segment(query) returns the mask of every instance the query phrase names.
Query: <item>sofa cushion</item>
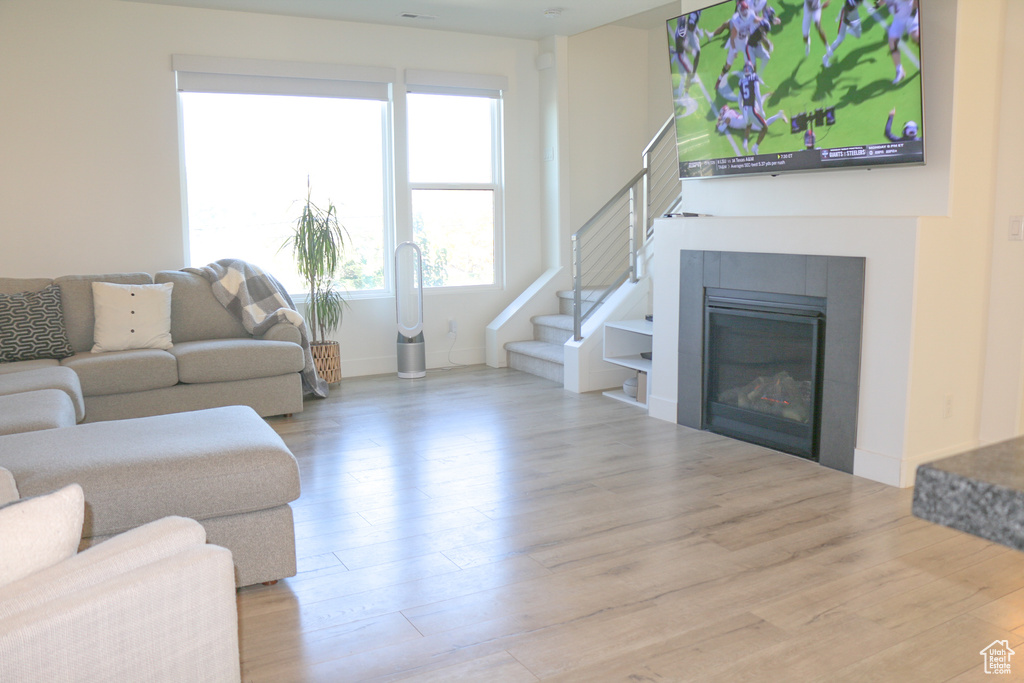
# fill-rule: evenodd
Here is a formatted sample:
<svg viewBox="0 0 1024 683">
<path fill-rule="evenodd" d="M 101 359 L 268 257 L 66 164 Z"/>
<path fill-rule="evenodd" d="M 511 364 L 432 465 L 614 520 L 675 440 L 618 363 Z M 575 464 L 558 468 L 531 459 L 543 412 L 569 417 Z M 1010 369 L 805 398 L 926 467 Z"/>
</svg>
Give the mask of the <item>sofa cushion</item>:
<svg viewBox="0 0 1024 683">
<path fill-rule="evenodd" d="M 288 342 L 267 341 L 248 339 L 220 339 L 218 340 L 195 341 L 176 344 L 169 352 L 177 358 L 179 382 L 196 384 L 272 377 L 301 371 L 304 366 L 304 355 L 301 346 Z"/>
<path fill-rule="evenodd" d="M 118 533 L 161 517 L 179 515 L 199 520 L 268 509 L 293 501 L 299 496 L 299 474 L 295 459 L 275 431 L 246 406 L 232 406 L 192 412 L 78 425 L 72 428 L 21 433 L 0 437 L 0 465 L 13 472 L 22 496 L 53 489 L 69 482 L 79 482 L 84 490 L 87 507 L 83 536 L 90 537 Z"/>
<path fill-rule="evenodd" d="M 57 366 L 41 368 L 14 373 L 0 374 L 0 395 L 11 395 L 47 389 L 57 389 L 66 393 L 74 405 L 76 421 L 84 419 L 85 412 L 82 387 L 79 377 L 72 369 Z"/>
<path fill-rule="evenodd" d="M 11 362 L 45 359 L 59 359 L 73 354 L 66 332 L 61 303 L 61 291 L 58 285 L 51 284 L 36 292 L 24 292 L 12 294 L 0 294 L 0 361 Z"/>
<path fill-rule="evenodd" d="M 62 366 L 72 369 L 80 378 L 83 396 L 99 396 L 156 389 L 173 386 L 178 382 L 176 359 L 167 351 L 155 349 L 134 349 L 96 354 L 90 353 L 79 353 L 62 361 Z"/>
<path fill-rule="evenodd" d="M 114 274 L 70 276 L 57 277 L 54 282 L 61 286 L 66 330 L 70 343 L 75 352 L 88 352 L 94 344 L 93 336 L 95 321 L 91 282 L 97 281 L 121 284 L 152 284 L 152 277 L 147 273 L 118 273 Z"/>
<path fill-rule="evenodd" d="M 84 498 L 82 488 L 77 484 L 69 484 L 54 492 L 32 498 L 24 498 L 0 508 L 0 586 L 16 581 L 69 558 L 76 553 L 81 538 L 84 514 Z"/>
<path fill-rule="evenodd" d="M 201 275 L 180 271 L 161 271 L 156 274 L 154 279 L 155 283 L 173 283 L 171 332 L 174 343 L 202 340 L 232 338 L 251 338 L 239 319 L 227 311 L 223 305 L 219 303 L 213 294 L 210 282 Z"/>
<path fill-rule="evenodd" d="M 75 408 L 67 393 L 58 389 L 43 389 L 43 390 L 0 396 L 0 435 L 39 430 L 74 426 L 77 422 Z"/>
<path fill-rule="evenodd" d="M 60 362 L 56 359 L 40 359 L 38 360 L 11 362 L 0 362 L 0 375 L 20 372 L 48 367 L 60 367 Z"/>
<path fill-rule="evenodd" d="M 173 285 L 169 283 L 148 285 L 124 285 L 101 282 L 92 282 L 95 320 L 93 353 L 144 348 L 167 349 L 172 346 L 170 329 L 171 323 L 171 292 Z"/>
</svg>

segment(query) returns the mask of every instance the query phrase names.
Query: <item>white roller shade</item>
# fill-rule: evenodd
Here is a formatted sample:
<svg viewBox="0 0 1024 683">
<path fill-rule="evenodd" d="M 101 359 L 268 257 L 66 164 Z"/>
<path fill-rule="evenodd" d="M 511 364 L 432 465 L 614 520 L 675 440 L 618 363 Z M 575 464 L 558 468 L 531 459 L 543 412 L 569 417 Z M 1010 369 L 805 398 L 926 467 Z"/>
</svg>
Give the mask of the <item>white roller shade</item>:
<svg viewBox="0 0 1024 683">
<path fill-rule="evenodd" d="M 406 90 L 411 93 L 448 94 L 455 95 L 500 98 L 503 92 L 508 90 L 508 77 L 497 75 L 471 74 L 413 69 L 406 69 L 405 74 Z"/>
<path fill-rule="evenodd" d="M 391 84 L 395 81 L 396 74 L 394 69 L 382 67 L 365 67 L 325 64 L 223 58 L 186 55 L 173 55 L 172 60 L 178 91 L 245 94 L 263 94 L 322 97 L 339 97 L 389 101 Z"/>
</svg>

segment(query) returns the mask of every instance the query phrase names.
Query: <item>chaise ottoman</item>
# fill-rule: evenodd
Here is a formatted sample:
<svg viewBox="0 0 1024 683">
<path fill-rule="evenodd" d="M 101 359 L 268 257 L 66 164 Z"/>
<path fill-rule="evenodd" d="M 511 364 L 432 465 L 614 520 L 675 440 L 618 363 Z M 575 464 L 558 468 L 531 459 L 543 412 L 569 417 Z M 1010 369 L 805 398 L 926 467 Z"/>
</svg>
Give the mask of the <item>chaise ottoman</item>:
<svg viewBox="0 0 1024 683">
<path fill-rule="evenodd" d="M 22 498 L 49 492 L 73 482 L 82 485 L 86 502 L 82 549 L 132 528 L 169 515 L 191 517 L 205 526 L 208 541 L 232 550 L 237 586 L 277 580 L 295 574 L 294 528 L 290 502 L 298 498 L 300 490 L 297 462 L 278 435 L 248 406 L 231 406 L 204 410 L 90 424 L 7 435 L 0 438 L 0 464 L 13 474 Z"/>
</svg>

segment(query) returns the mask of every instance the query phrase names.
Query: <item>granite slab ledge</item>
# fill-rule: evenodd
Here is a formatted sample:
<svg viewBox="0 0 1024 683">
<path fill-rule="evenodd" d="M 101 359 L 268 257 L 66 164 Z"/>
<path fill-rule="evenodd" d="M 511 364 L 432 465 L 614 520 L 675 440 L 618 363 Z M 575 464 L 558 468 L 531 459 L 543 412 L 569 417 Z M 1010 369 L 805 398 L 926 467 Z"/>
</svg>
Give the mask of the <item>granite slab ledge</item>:
<svg viewBox="0 0 1024 683">
<path fill-rule="evenodd" d="M 968 533 L 1020 550 L 1024 550 L 1024 437 L 1019 437 L 921 465 L 917 470 L 912 511 L 919 518 Z"/>
</svg>

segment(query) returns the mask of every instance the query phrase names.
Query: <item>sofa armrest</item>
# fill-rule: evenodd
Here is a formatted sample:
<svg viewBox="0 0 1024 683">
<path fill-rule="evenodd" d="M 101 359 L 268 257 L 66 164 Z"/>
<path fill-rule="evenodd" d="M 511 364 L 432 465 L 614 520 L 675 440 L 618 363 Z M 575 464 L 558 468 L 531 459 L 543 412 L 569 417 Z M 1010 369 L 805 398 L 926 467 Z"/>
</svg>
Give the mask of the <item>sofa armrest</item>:
<svg viewBox="0 0 1024 683">
<path fill-rule="evenodd" d="M 13 617 L 0 620 L 0 680 L 25 682 L 78 681 L 240 681 L 240 671 L 232 553 L 218 546 L 198 545 L 144 566 L 115 574 L 91 587 L 49 600 Z"/>
<path fill-rule="evenodd" d="M 120 576 L 142 567 L 175 555 L 189 548 L 203 546 L 206 539 L 204 526 L 192 519 L 171 516 L 149 523 L 123 533 L 86 550 L 62 562 L 35 573 L 18 581 L 0 587 L 0 623 L 21 613 L 34 609 L 51 601 L 67 598 L 111 578 Z"/>
<path fill-rule="evenodd" d="M 0 505 L 4 505 L 20 499 L 20 495 L 13 476 L 10 471 L 0 466 Z"/>
<path fill-rule="evenodd" d="M 299 328 L 292 324 L 287 322 L 279 322 L 267 330 L 263 335 L 256 337 L 263 340 L 292 342 L 300 345 L 301 339 Z"/>
</svg>

